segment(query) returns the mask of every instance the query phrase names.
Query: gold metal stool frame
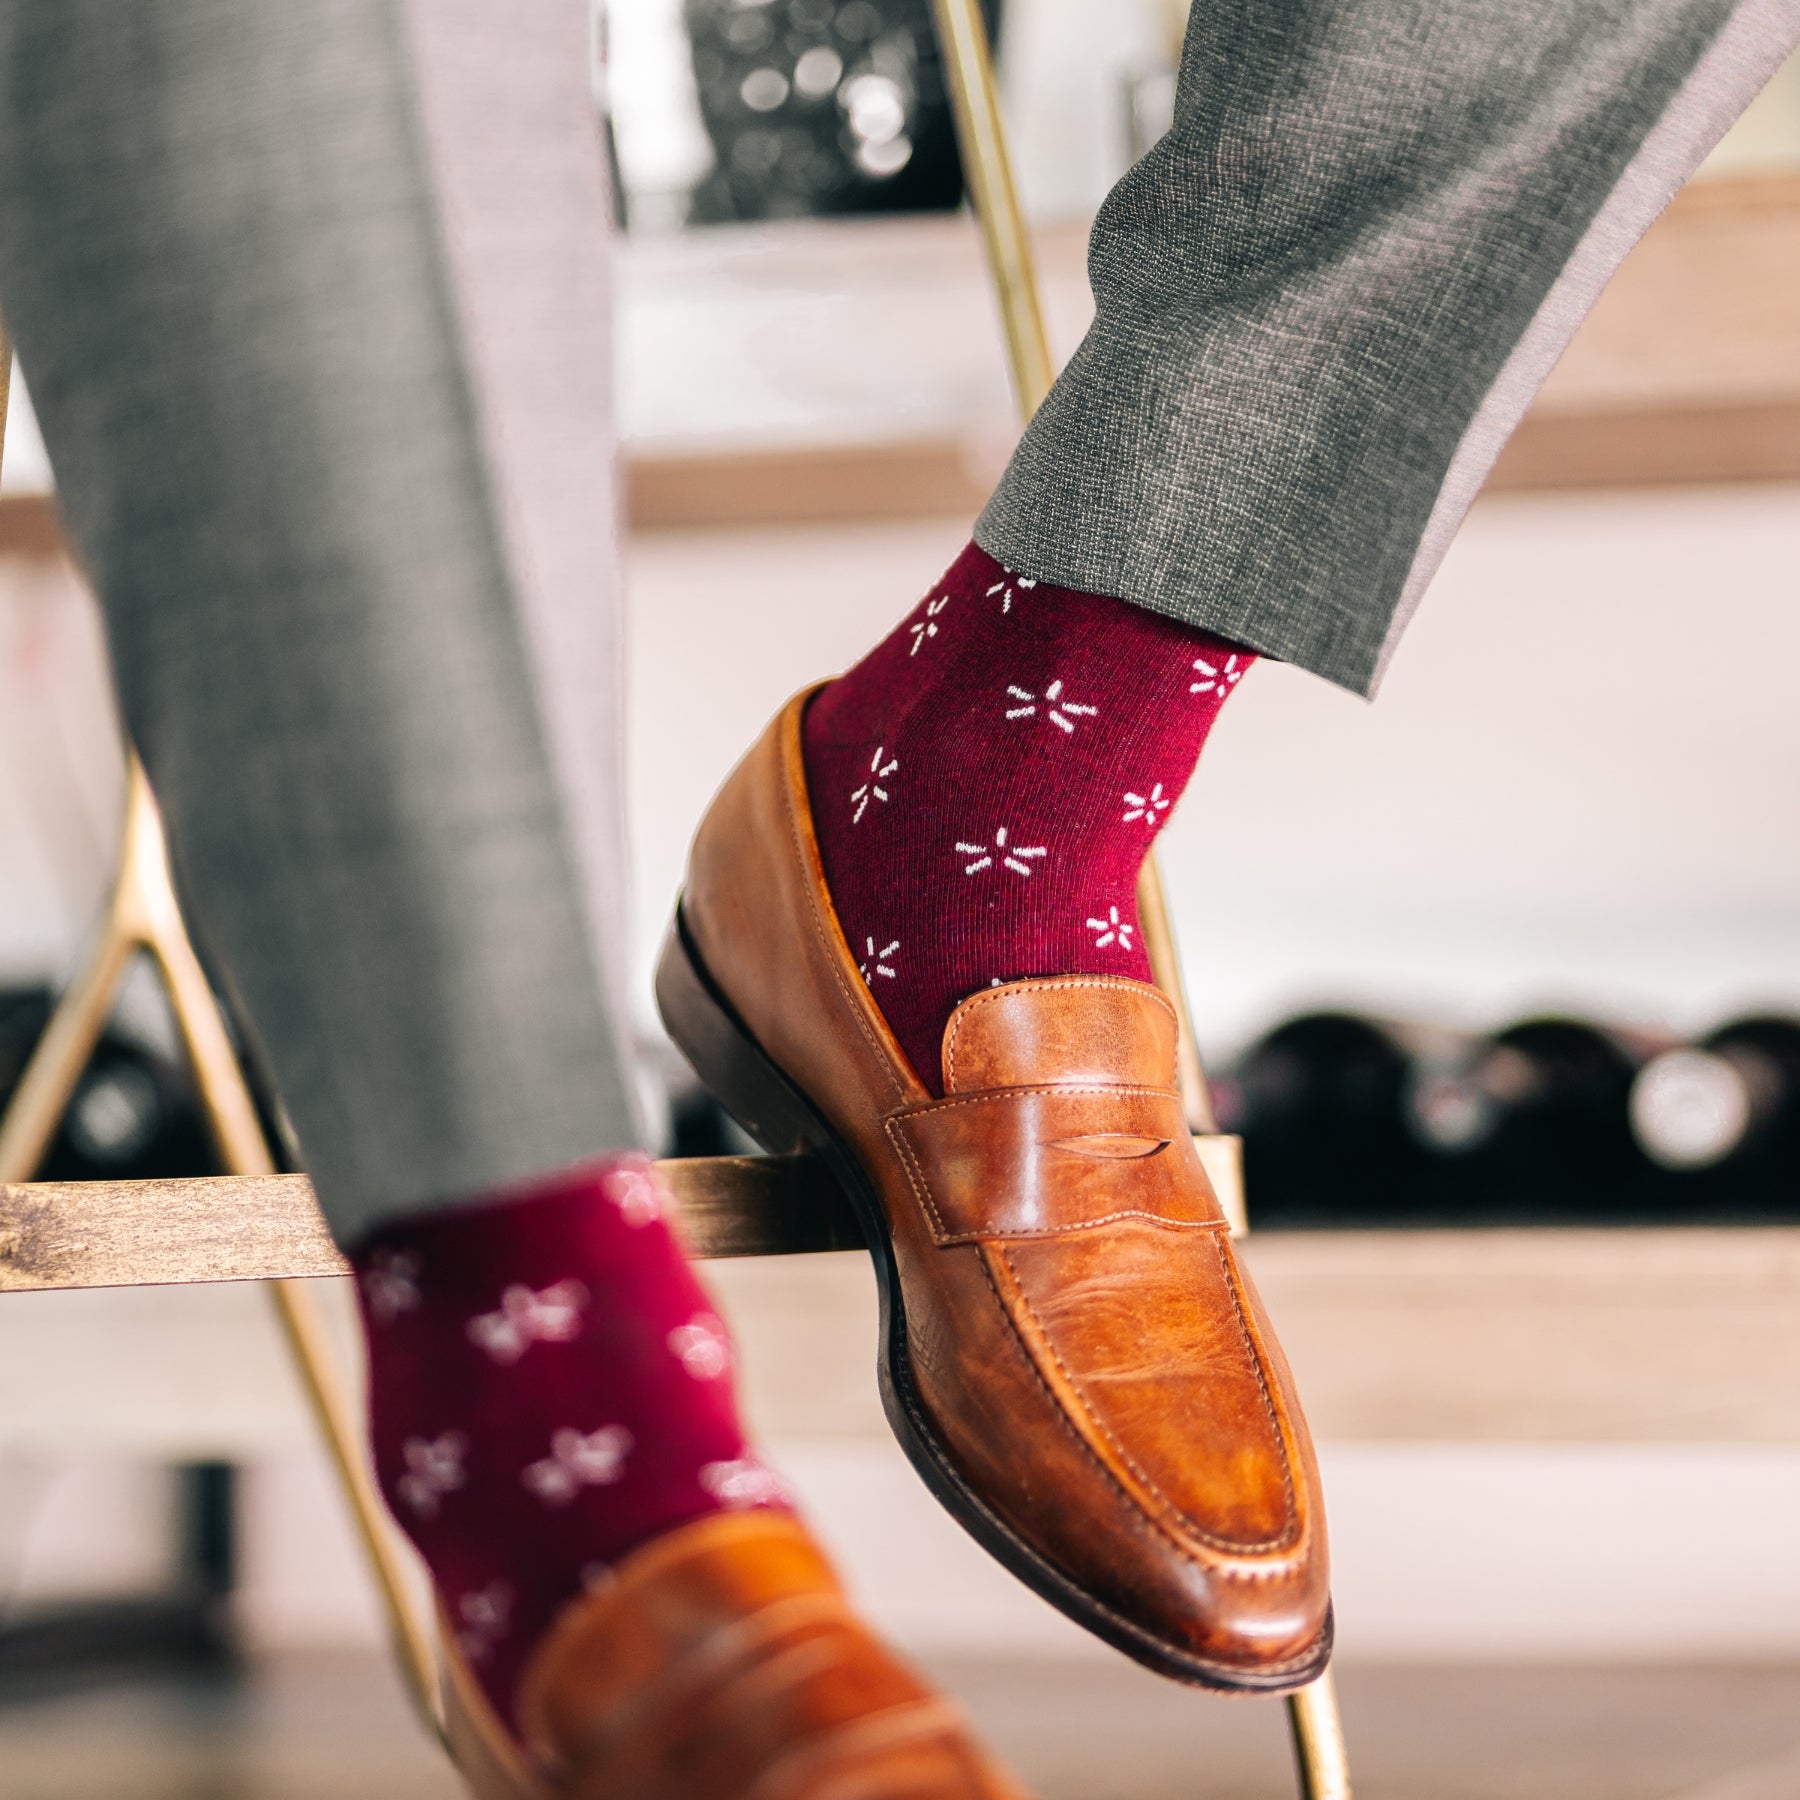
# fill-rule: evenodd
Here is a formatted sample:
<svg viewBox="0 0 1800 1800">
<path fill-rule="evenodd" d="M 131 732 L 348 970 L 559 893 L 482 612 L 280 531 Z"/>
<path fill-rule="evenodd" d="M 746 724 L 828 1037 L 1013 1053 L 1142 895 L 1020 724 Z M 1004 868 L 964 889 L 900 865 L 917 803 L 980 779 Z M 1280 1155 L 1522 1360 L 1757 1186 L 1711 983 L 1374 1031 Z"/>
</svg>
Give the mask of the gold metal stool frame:
<svg viewBox="0 0 1800 1800">
<path fill-rule="evenodd" d="M 347 1273 L 304 1178 L 278 1174 L 220 1010 L 181 922 L 156 803 L 136 755 L 130 757 L 120 868 L 95 953 L 57 1009 L 0 1124 L 0 1290 L 259 1279 L 265 1282 L 312 1412 L 327 1446 L 380 1594 L 409 1694 L 429 1731 L 443 1743 L 433 1629 L 408 1586 L 406 1559 L 371 1478 L 350 1383 L 336 1364 L 308 1278 Z M 30 1185 L 93 1051 L 126 971 L 140 953 L 151 957 L 163 982 L 213 1140 L 229 1176 L 196 1181 Z M 1028 420 L 1055 378 L 1026 231 L 1018 207 L 978 0 L 933 0 L 969 185 L 999 305 L 1020 414 Z M 857 1222 L 823 1170 L 804 1158 L 711 1158 L 665 1161 L 658 1166 L 677 1202 L 687 1243 L 701 1257 L 805 1252 L 861 1246 Z M 1180 1024 L 1180 1077 L 1189 1123 L 1237 1234 L 1245 1230 L 1238 1140 L 1218 1134 L 1189 1016 L 1160 879 L 1153 860 L 1145 862 L 1138 895 L 1143 936 L 1157 981 L 1174 999 Z M 1351 1800 L 1348 1765 L 1330 1672 L 1287 1700 L 1301 1800 Z M 10 344 L 0 330 L 0 433 L 4 427 L 11 366 Z"/>
</svg>

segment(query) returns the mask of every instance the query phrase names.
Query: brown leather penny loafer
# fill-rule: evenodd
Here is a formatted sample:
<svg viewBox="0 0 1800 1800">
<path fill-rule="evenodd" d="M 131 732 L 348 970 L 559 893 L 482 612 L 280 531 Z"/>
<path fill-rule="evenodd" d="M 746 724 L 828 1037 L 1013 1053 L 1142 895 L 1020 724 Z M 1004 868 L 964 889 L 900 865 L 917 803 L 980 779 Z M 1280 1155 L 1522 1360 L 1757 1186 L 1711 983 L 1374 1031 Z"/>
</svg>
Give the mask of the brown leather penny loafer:
<svg viewBox="0 0 1800 1800">
<path fill-rule="evenodd" d="M 874 1256 L 883 1313 L 880 1377 L 889 1420 L 916 1467 L 951 1513 L 1006 1566 L 1074 1619 L 1128 1654 L 1170 1676 L 1228 1690 L 1282 1691 L 1314 1679 L 1329 1659 L 1331 1628 L 1325 1536 L 1316 1464 L 1287 1368 L 1194 1150 L 1175 1090 L 1176 1019 L 1166 998 L 1144 983 L 1085 976 L 1015 982 L 965 999 L 945 1029 L 942 1101 L 919 1083 L 862 981 L 825 887 L 800 752 L 806 693 L 793 700 L 720 789 L 695 839 L 681 905 L 658 970 L 657 1001 L 669 1031 L 719 1098 L 769 1151 L 818 1153 L 854 1201 Z"/>
<path fill-rule="evenodd" d="M 459 1769 L 480 1800 L 1026 1800 L 976 1747 L 957 1709 L 888 1653 L 851 1611 L 836 1578 L 806 1530 L 785 1514 L 716 1514 L 657 1539 L 624 1560 L 604 1587 L 569 1606 L 550 1633 L 523 1677 L 518 1706 L 524 1747 L 509 1736 L 463 1665 L 451 1660 L 446 1677 L 446 1725 Z"/>
</svg>

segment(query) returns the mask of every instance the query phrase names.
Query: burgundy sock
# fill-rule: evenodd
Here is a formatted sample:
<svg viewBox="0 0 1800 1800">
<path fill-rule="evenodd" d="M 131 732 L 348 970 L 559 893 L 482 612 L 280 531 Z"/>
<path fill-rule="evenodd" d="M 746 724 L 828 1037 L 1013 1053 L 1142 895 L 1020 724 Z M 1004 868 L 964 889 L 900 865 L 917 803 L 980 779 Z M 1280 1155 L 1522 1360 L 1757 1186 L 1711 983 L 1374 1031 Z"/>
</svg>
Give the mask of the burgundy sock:
<svg viewBox="0 0 1800 1800">
<path fill-rule="evenodd" d="M 827 882 L 846 935 L 882 1012 L 926 1087 L 941 1093 L 941 1037 L 950 1012 L 968 994 L 1000 981 L 1076 972 L 1151 979 L 1134 900 L 1139 865 L 1186 785 L 1212 721 L 1255 657 L 1242 647 L 1131 604 L 1018 577 L 971 544 L 906 622 L 811 703 L 802 732 L 808 781 Z"/>
<path fill-rule="evenodd" d="M 749 1451 L 736 1413 L 728 1337 L 662 1215 L 659 1191 L 642 1156 L 595 1162 L 511 1195 L 387 1225 L 354 1256 L 369 1350 L 371 1423 L 376 1470 L 389 1505 L 424 1557 L 476 1675 L 504 1719 L 530 1651 L 561 1608 L 630 1548 L 671 1528 L 722 1508 L 786 1504 L 779 1482 Z"/>
</svg>

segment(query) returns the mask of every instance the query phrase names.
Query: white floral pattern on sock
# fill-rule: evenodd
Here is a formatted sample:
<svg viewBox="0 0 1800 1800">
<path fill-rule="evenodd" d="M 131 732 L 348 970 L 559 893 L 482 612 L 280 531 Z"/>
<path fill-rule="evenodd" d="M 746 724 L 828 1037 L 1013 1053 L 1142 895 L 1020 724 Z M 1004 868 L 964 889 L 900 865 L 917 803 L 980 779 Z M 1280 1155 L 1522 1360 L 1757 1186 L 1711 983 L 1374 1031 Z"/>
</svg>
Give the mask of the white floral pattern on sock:
<svg viewBox="0 0 1800 1800">
<path fill-rule="evenodd" d="M 466 1461 L 469 1445 L 465 1433 L 451 1430 L 434 1439 L 413 1436 L 402 1443 L 402 1455 L 407 1469 L 395 1485 L 402 1501 L 420 1518 L 433 1519 L 440 1512 L 442 1496 L 465 1487 L 467 1479 Z"/>
<path fill-rule="evenodd" d="M 1005 868 L 1022 877 L 1028 877 L 1032 872 L 1030 861 L 1047 858 L 1048 850 L 1045 846 L 1023 847 L 1009 844 L 1009 828 L 1001 827 L 995 831 L 992 845 L 958 840 L 954 847 L 959 854 L 973 859 L 964 868 L 964 876 L 973 876 L 994 866 L 997 861 Z"/>
<path fill-rule="evenodd" d="M 1222 664 L 1216 665 L 1204 659 L 1196 659 L 1191 668 L 1204 679 L 1190 684 L 1190 695 L 1202 695 L 1216 692 L 1222 699 L 1242 678 L 1247 669 L 1247 663 L 1242 663 L 1236 653 L 1226 657 Z"/>
<path fill-rule="evenodd" d="M 873 935 L 865 937 L 865 958 L 859 964 L 859 969 L 867 985 L 872 988 L 875 974 L 887 978 L 896 978 L 896 970 L 888 964 L 900 947 L 900 942 L 897 938 L 878 950 Z"/>
<path fill-rule="evenodd" d="M 729 1341 L 721 1321 L 713 1315 L 699 1315 L 687 1324 L 673 1329 L 668 1335 L 668 1346 L 689 1374 L 697 1380 L 716 1380 L 727 1372 L 730 1366 Z"/>
<path fill-rule="evenodd" d="M 1127 791 L 1122 798 L 1127 809 L 1122 816 L 1122 822 L 1131 822 L 1142 819 L 1148 827 L 1155 827 L 1172 806 L 1172 799 L 1164 793 L 1161 782 L 1154 785 L 1148 795 Z"/>
<path fill-rule="evenodd" d="M 859 823 L 872 799 L 883 804 L 889 802 L 890 794 L 880 783 L 897 771 L 900 765 L 897 759 L 889 759 L 884 763 L 884 746 L 877 746 L 870 763 L 870 776 L 850 796 L 853 809 L 852 824 Z"/>
<path fill-rule="evenodd" d="M 698 1479 L 702 1488 L 725 1507 L 732 1509 L 787 1502 L 787 1490 L 778 1476 L 753 1455 L 733 1460 L 708 1463 L 699 1470 Z"/>
<path fill-rule="evenodd" d="M 468 1339 L 503 1366 L 517 1363 L 534 1342 L 569 1342 L 581 1333 L 581 1313 L 589 1298 L 588 1291 L 579 1281 L 565 1280 L 536 1293 L 524 1284 L 509 1285 L 502 1293 L 499 1310 L 471 1318 L 466 1328 Z"/>
<path fill-rule="evenodd" d="M 512 1610 L 516 1599 L 515 1590 L 504 1580 L 496 1580 L 485 1588 L 464 1594 L 458 1602 L 457 1611 L 462 1627 L 457 1634 L 458 1645 L 471 1663 L 479 1663 L 487 1659 L 495 1642 L 510 1631 Z"/>
<path fill-rule="evenodd" d="M 936 619 L 949 604 L 949 596 L 945 595 L 926 600 L 923 616 L 909 627 L 913 640 L 909 655 L 916 656 L 925 641 L 938 635 Z"/>
<path fill-rule="evenodd" d="M 660 1198 L 654 1179 L 643 1168 L 625 1167 L 608 1171 L 603 1182 L 603 1188 L 608 1198 L 618 1209 L 625 1223 L 634 1227 L 648 1225 L 661 1217 L 662 1210 Z"/>
<path fill-rule="evenodd" d="M 1041 697 L 1012 683 L 1007 686 L 1007 695 L 1020 703 L 1004 713 L 1007 720 L 1017 720 L 1036 717 L 1042 704 L 1046 721 L 1068 735 L 1074 734 L 1077 719 L 1096 717 L 1098 710 L 1096 706 L 1071 702 L 1064 697 L 1064 682 L 1059 679 L 1050 683 Z"/>
<path fill-rule="evenodd" d="M 423 1301 L 419 1280 L 422 1270 L 422 1260 L 416 1253 L 401 1251 L 380 1251 L 373 1256 L 362 1276 L 362 1288 L 369 1313 L 378 1323 L 391 1323 L 403 1313 L 418 1309 Z"/>
<path fill-rule="evenodd" d="M 528 1465 L 520 1476 L 528 1491 L 548 1506 L 565 1506 L 575 1499 L 583 1487 L 611 1485 L 620 1479 L 634 1440 L 625 1426 L 614 1424 L 586 1434 L 575 1428 L 561 1428 L 552 1434 L 550 1456 Z"/>
<path fill-rule="evenodd" d="M 986 590 L 987 597 L 1002 595 L 1002 613 L 1010 612 L 1017 593 L 1034 589 L 1038 584 L 1037 579 L 1024 577 L 1003 564 L 1003 577 Z"/>
<path fill-rule="evenodd" d="M 1133 947 L 1131 939 L 1136 928 L 1130 921 L 1122 920 L 1118 906 L 1108 908 L 1108 917 L 1104 919 L 1090 917 L 1085 921 L 1088 929 L 1098 932 L 1093 948 L 1102 949 L 1116 944 L 1123 951 L 1129 952 Z"/>
</svg>

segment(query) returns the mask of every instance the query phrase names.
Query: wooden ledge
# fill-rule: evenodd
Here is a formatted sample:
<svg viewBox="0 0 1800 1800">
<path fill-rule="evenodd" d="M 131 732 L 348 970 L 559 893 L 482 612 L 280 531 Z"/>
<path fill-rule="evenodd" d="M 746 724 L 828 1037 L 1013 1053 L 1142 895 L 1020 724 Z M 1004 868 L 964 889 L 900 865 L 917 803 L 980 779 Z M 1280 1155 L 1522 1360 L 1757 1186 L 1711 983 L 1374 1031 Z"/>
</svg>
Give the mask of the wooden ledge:
<svg viewBox="0 0 1800 1800">
<path fill-rule="evenodd" d="M 307 1178 L 289 1175 L 134 1182 L 0 1185 L 0 1292 L 336 1276 L 349 1268 L 329 1236 Z M 863 1241 L 853 1214 L 822 1166 L 804 1157 L 726 1158 L 673 1159 L 657 1165 L 677 1203 L 683 1236 L 699 1257 L 736 1257 L 860 1248 Z"/>
</svg>

